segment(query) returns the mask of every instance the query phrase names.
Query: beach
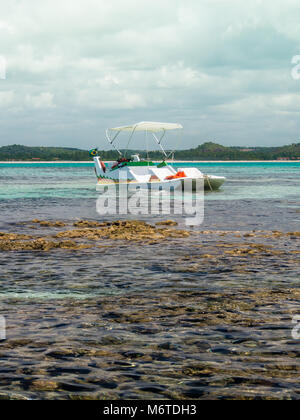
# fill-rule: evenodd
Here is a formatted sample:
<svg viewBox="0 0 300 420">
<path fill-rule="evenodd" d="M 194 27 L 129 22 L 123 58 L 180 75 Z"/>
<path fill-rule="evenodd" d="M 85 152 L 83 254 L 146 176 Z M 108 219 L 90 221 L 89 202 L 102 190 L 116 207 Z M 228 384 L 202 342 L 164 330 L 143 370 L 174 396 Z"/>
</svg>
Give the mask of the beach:
<svg viewBox="0 0 300 420">
<path fill-rule="evenodd" d="M 209 163 L 214 164 L 220 164 L 245 163 L 245 164 L 250 163 L 256 164 L 259 163 L 285 163 L 289 164 L 291 163 L 300 164 L 300 160 L 236 160 L 232 161 L 216 160 L 179 160 L 174 160 L 166 160 L 166 162 L 171 164 L 173 163 L 182 163 L 205 164 Z M 41 161 L 43 160 L 35 161 L 30 160 L 28 161 L 0 161 L 0 164 L 4 165 L 7 164 L 9 165 L 14 164 L 30 164 L 34 165 L 43 164 L 76 164 L 89 164 L 93 165 L 93 161 L 51 161 Z M 114 163 L 114 161 L 104 161 L 108 164 Z M 154 163 L 159 163 L 160 161 L 153 160 Z"/>
<path fill-rule="evenodd" d="M 299 399 L 299 341 L 293 334 L 293 318 L 300 313 L 299 298 L 299 216 L 300 206 L 299 191 L 300 173 L 297 165 L 276 162 L 272 164 L 253 164 L 250 175 L 248 165 L 227 163 L 199 165 L 200 169 L 228 177 L 220 192 L 205 194 L 205 216 L 203 225 L 188 227 L 181 215 L 144 215 L 137 218 L 129 215 L 101 216 L 96 212 L 95 176 L 92 167 L 77 165 L 37 167 L 0 167 L 0 254 L 1 274 L 0 315 L 5 316 L 7 327 L 7 340 L 0 342 L 0 399 L 175 399 Z"/>
</svg>

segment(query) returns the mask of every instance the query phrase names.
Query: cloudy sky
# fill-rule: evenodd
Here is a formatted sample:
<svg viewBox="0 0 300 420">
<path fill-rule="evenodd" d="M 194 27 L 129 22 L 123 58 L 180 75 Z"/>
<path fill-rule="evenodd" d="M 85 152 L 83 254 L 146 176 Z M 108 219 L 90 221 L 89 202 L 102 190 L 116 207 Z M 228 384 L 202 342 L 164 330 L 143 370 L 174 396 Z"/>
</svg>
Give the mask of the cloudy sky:
<svg viewBox="0 0 300 420">
<path fill-rule="evenodd" d="M 141 121 L 181 122 L 184 127 L 184 138 L 181 148 L 196 146 L 205 141 L 214 141 L 226 145 L 280 145 L 300 141 L 299 127 L 300 79 L 292 77 L 291 72 L 298 74 L 291 58 L 300 54 L 300 0 L 149 0 L 11 0 L 1 4 L 0 26 L 0 145 L 12 144 L 69 146 L 87 148 L 94 146 L 106 147 L 104 132 L 106 128 Z"/>
</svg>

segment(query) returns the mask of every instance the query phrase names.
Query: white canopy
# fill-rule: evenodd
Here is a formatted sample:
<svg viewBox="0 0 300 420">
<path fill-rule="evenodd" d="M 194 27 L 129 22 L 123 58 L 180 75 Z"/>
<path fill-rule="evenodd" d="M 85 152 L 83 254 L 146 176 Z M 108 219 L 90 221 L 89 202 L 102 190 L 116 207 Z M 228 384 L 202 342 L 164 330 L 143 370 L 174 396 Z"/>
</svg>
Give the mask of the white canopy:
<svg viewBox="0 0 300 420">
<path fill-rule="evenodd" d="M 125 126 L 113 128 L 109 129 L 111 130 L 120 132 L 121 131 L 147 131 L 155 133 L 156 132 L 160 132 L 168 130 L 182 129 L 183 127 L 182 125 L 173 123 L 150 122 L 141 122 L 129 126 Z"/>
</svg>

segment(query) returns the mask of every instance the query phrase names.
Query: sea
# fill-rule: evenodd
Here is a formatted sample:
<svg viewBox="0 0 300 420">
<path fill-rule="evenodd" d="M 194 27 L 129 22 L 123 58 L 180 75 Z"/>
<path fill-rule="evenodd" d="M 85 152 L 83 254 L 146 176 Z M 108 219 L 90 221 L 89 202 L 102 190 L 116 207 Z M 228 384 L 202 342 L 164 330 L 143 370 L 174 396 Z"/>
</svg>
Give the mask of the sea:
<svg viewBox="0 0 300 420">
<path fill-rule="evenodd" d="M 300 399 L 299 373 L 300 337 L 295 333 L 296 316 L 300 315 L 299 282 L 300 181 L 300 162 L 272 162 L 176 163 L 176 167 L 197 166 L 203 173 L 227 177 L 220 191 L 204 193 L 204 220 L 201 226 L 187 228 L 182 216 L 143 215 L 143 220 L 151 224 L 171 218 L 178 222 L 178 228 L 192 231 L 190 237 L 164 241 L 163 245 L 116 242 L 107 246 L 77 251 L 53 250 L 48 252 L 34 251 L 0 251 L 0 314 L 6 325 L 6 339 L 0 342 L 0 399 L 183 399 L 239 399 Z M 0 163 L 0 232 L 51 235 L 51 229 L 31 225 L 31 220 L 62 221 L 70 225 L 79 220 L 101 221 L 103 217 L 96 212 L 96 179 L 92 163 L 57 163 Z M 262 246 L 262 242 L 276 251 L 228 261 L 226 252 L 216 256 L 214 250 L 229 247 Z M 120 216 L 105 216 L 105 220 L 118 220 Z M 274 239 L 274 231 L 283 233 Z"/>
<path fill-rule="evenodd" d="M 234 229 L 238 227 L 246 230 L 254 228 L 266 229 L 295 230 L 299 226 L 300 216 L 297 211 L 300 205 L 300 162 L 291 163 L 279 162 L 253 162 L 239 163 L 235 162 L 217 163 L 182 163 L 178 162 L 173 166 L 182 167 L 198 167 L 203 173 L 224 176 L 228 179 L 221 190 L 205 196 L 205 212 L 204 227 L 212 227 L 220 229 Z M 51 219 L 68 219 L 72 220 L 85 218 L 98 219 L 96 208 L 97 193 L 95 187 L 95 175 L 92 163 L 41 163 L 27 164 L 0 164 L 0 224 L 4 226 L 34 218 Z"/>
</svg>

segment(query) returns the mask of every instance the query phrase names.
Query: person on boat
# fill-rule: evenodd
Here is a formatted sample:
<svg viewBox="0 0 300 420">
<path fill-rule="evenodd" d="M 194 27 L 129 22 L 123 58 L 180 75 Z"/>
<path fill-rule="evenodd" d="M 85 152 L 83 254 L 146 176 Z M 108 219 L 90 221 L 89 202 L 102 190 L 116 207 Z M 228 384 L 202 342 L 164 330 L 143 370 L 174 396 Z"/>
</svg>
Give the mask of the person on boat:
<svg viewBox="0 0 300 420">
<path fill-rule="evenodd" d="M 118 159 L 113 165 L 111 168 L 112 169 L 118 168 L 122 168 L 127 163 L 131 161 L 131 159 L 128 159 L 123 157 L 123 158 Z"/>
</svg>

